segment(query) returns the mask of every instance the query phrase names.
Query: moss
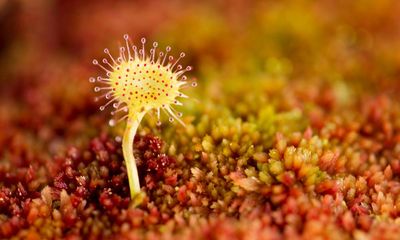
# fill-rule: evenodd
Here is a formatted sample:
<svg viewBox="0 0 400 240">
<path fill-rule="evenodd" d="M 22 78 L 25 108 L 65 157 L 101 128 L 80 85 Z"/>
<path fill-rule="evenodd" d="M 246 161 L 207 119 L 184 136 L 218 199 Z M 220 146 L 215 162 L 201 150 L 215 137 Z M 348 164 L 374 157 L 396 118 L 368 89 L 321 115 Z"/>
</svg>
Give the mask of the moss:
<svg viewBox="0 0 400 240">
<path fill-rule="evenodd" d="M 325 1 L 312 2 L 300 0 L 276 2 L 255 1 L 203 2 L 121 2 L 103 1 L 92 4 L 76 1 L 44 3 L 6 3 L 0 16 L 2 26 L 10 24 L 1 37 L 0 130 L 0 238 L 54 239 L 217 239 L 221 238 L 256 239 L 365 239 L 398 239 L 400 199 L 398 188 L 400 172 L 400 105 L 398 99 L 399 48 L 398 20 L 399 5 L 393 1 L 347 1 L 345 6 L 339 2 Z M 158 126 L 156 114 L 146 117 L 138 130 L 133 149 L 138 163 L 142 193 L 131 200 L 120 141 L 125 124 L 110 128 L 106 123 L 109 117 L 100 113 L 89 85 L 85 79 L 96 71 L 88 67 L 89 59 L 100 54 L 101 47 L 115 43 L 117 36 L 126 31 L 133 36 L 159 40 L 160 46 L 170 43 L 188 53 L 182 64 L 195 66 L 191 78 L 197 77 L 198 88 L 186 90 L 191 99 L 183 102 L 182 119 L 187 125 L 165 124 Z"/>
</svg>

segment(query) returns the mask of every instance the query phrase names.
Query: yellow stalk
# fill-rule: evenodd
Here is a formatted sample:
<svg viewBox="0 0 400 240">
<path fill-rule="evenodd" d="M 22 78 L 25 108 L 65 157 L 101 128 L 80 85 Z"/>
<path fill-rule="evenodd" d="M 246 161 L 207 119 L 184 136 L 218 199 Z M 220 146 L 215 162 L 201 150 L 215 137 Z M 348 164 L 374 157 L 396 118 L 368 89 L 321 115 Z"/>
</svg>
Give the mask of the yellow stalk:
<svg viewBox="0 0 400 240">
<path fill-rule="evenodd" d="M 125 160 L 128 177 L 131 198 L 133 199 L 135 195 L 140 194 L 140 185 L 138 172 L 135 159 L 133 153 L 133 146 L 134 138 L 136 134 L 138 126 L 142 119 L 145 114 L 144 111 L 137 114 L 132 115 L 128 120 L 126 126 L 122 143 L 123 155 Z"/>
</svg>

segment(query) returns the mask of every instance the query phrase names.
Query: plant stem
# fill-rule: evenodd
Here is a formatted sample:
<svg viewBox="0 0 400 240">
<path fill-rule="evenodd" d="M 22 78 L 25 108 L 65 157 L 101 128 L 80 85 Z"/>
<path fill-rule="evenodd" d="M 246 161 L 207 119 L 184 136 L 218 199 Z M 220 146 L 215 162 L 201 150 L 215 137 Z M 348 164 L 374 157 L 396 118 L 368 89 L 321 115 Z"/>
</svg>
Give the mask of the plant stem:
<svg viewBox="0 0 400 240">
<path fill-rule="evenodd" d="M 145 114 L 144 111 L 137 114 L 131 115 L 128 119 L 122 143 L 123 155 L 125 160 L 129 183 L 131 199 L 140 192 L 140 185 L 137 167 L 133 153 L 133 146 L 134 138 L 136 134 L 138 126 L 142 119 Z"/>
</svg>

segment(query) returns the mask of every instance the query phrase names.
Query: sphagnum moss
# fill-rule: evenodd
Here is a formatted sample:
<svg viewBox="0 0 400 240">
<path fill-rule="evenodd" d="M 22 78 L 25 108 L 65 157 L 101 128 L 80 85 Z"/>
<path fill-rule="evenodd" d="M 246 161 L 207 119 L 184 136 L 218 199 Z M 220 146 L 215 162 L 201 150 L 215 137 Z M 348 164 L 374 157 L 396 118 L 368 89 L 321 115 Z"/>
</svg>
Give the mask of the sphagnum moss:
<svg viewBox="0 0 400 240">
<path fill-rule="evenodd" d="M 184 74 L 192 69 L 190 66 L 184 68 L 177 63 L 186 55 L 182 52 L 177 59 L 168 55 L 171 50 L 169 46 L 166 48 L 165 53 L 161 51 L 157 52 L 158 43 L 154 42 L 152 47 L 148 53 L 145 47 L 146 39 L 142 37 L 141 42 L 142 45 L 138 47 L 130 43 L 128 35 L 124 35 L 126 46 L 120 47 L 119 52 L 119 56 L 115 59 L 110 53 L 109 49 L 104 50 L 112 62 L 105 58 L 101 61 L 104 65 L 100 64 L 98 60 L 93 60 L 93 64 L 98 66 L 106 72 L 106 77 L 89 78 L 92 83 L 96 82 L 104 85 L 94 87 L 95 92 L 105 92 L 99 97 L 109 99 L 106 103 L 99 108 L 102 112 L 107 106 L 111 105 L 116 109 L 110 114 L 114 115 L 120 112 L 127 113 L 117 121 L 127 119 L 127 123 L 122 142 L 123 153 L 127 168 L 131 197 L 140 192 L 140 186 L 137 168 L 132 149 L 133 141 L 139 124 L 146 113 L 150 111 L 155 111 L 158 119 L 157 124 L 161 124 L 160 117 L 160 111 L 163 110 L 166 114 L 170 116 L 169 121 L 172 122 L 176 119 L 179 123 L 184 124 L 180 118 L 183 114 L 175 110 L 173 106 L 182 105 L 176 98 L 187 98 L 180 90 L 188 84 L 187 78 Z M 114 125 L 116 120 L 111 120 L 109 125 Z M 196 86 L 195 81 L 190 84 Z"/>
</svg>

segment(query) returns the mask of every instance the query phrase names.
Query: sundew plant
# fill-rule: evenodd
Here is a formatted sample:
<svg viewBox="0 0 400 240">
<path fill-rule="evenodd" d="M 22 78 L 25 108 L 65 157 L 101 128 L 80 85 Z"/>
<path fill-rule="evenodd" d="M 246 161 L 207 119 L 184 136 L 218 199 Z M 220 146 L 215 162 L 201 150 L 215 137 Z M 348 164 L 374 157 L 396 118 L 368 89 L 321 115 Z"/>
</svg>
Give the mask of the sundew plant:
<svg viewBox="0 0 400 240">
<path fill-rule="evenodd" d="M 196 86 L 196 82 L 189 82 L 185 73 L 191 70 L 191 65 L 184 68 L 178 62 L 186 55 L 182 52 L 176 60 L 170 53 L 171 47 L 166 47 L 165 52 L 161 51 L 157 51 L 158 43 L 154 42 L 151 49 L 148 52 L 145 47 L 146 39 L 142 37 L 140 46 L 132 45 L 129 37 L 126 33 L 124 36 L 126 46 L 119 47 L 119 57 L 113 57 L 110 53 L 109 49 L 104 49 L 104 53 L 108 55 L 108 59 L 103 57 L 102 64 L 97 60 L 93 60 L 93 64 L 105 71 L 105 76 L 100 76 L 96 78 L 89 78 L 90 82 L 100 84 L 94 88 L 94 92 L 102 92 L 102 95 L 96 99 L 106 98 L 107 102 L 99 108 L 102 112 L 107 106 L 111 106 L 115 109 L 111 112 L 112 116 L 123 111 L 124 115 L 116 121 L 126 120 L 126 126 L 124 135 L 122 141 L 123 155 L 125 160 L 128 176 L 131 197 L 140 192 L 140 186 L 138 172 L 132 148 L 137 129 L 145 114 L 150 111 L 154 111 L 158 119 L 156 124 L 161 125 L 160 111 L 165 112 L 169 117 L 170 122 L 176 121 L 184 125 L 181 119 L 183 113 L 176 111 L 175 106 L 183 105 L 177 98 L 188 98 L 180 91 L 187 86 Z M 109 121 L 112 126 L 116 123 L 114 119 Z"/>
</svg>

